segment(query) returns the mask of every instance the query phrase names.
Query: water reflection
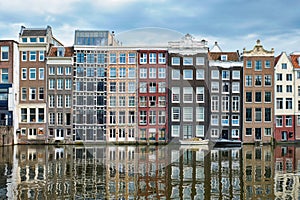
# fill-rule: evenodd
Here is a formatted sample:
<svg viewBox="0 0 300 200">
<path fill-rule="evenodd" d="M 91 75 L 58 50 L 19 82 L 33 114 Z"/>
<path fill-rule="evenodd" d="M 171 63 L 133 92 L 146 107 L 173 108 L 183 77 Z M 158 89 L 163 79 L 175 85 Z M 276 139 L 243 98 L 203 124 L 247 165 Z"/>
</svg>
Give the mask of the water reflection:
<svg viewBox="0 0 300 200">
<path fill-rule="evenodd" d="M 300 148 L 296 146 L 255 146 L 251 145 L 236 149 L 185 148 L 178 146 L 75 146 L 32 146 L 0 147 L 0 199 L 6 198 L 13 199 L 144 199 L 283 199 L 300 199 Z"/>
</svg>

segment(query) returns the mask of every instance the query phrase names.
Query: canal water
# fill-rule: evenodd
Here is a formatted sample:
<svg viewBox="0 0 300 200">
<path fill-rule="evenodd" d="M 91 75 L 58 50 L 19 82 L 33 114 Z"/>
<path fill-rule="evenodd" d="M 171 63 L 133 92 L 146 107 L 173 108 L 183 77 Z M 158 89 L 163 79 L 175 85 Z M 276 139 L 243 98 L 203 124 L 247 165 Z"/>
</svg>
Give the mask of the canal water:
<svg viewBox="0 0 300 200">
<path fill-rule="evenodd" d="M 80 146 L 42 146 L 33 145 L 27 146 L 0 147 L 0 199 L 109 199 L 113 200 L 138 199 L 234 199 L 300 199 L 300 147 L 294 146 L 261 146 L 245 145 L 241 148 L 217 148 L 205 146 L 189 147 L 171 145 L 161 146 L 90 146 L 86 145 Z"/>
</svg>

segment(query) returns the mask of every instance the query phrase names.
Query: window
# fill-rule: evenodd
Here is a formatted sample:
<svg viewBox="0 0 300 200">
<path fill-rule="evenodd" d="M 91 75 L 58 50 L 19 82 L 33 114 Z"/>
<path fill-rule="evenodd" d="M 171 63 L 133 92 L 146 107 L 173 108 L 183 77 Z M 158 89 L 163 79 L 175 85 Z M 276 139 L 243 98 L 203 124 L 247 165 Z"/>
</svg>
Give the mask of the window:
<svg viewBox="0 0 300 200">
<path fill-rule="evenodd" d="M 126 68 L 120 68 L 119 71 L 119 78 L 125 78 L 126 76 Z"/>
<path fill-rule="evenodd" d="M 119 96 L 119 107 L 125 107 L 126 105 L 126 97 L 124 96 Z"/>
<path fill-rule="evenodd" d="M 252 102 L 252 92 L 246 92 L 246 101 L 247 103 Z"/>
<path fill-rule="evenodd" d="M 27 89 L 25 88 L 21 88 L 21 100 L 24 101 L 27 99 Z"/>
<path fill-rule="evenodd" d="M 228 82 L 223 82 L 222 85 L 222 92 L 225 93 L 229 93 L 229 89 L 230 87 Z"/>
<path fill-rule="evenodd" d="M 292 81 L 292 74 L 286 74 L 286 80 L 288 81 Z"/>
<path fill-rule="evenodd" d="M 124 93 L 126 90 L 126 83 L 124 82 L 119 82 L 119 91 L 120 93 Z"/>
<path fill-rule="evenodd" d="M 84 63 L 85 62 L 84 58 L 84 54 L 82 53 L 78 53 L 76 58 L 76 62 L 79 63 Z"/>
<path fill-rule="evenodd" d="M 57 124 L 59 125 L 63 125 L 63 113 L 57 113 Z"/>
<path fill-rule="evenodd" d="M 179 103 L 180 101 L 180 88 L 178 87 L 172 87 L 172 103 Z"/>
<path fill-rule="evenodd" d="M 228 112 L 229 110 L 229 96 L 222 96 L 222 111 L 224 112 Z"/>
<path fill-rule="evenodd" d="M 140 68 L 140 77 L 141 79 L 146 78 L 147 78 L 147 68 Z"/>
<path fill-rule="evenodd" d="M 227 55 L 221 55 L 221 61 L 227 61 Z"/>
<path fill-rule="evenodd" d="M 292 98 L 286 98 L 286 109 L 293 109 L 293 104 L 292 101 L 293 103 Z"/>
<path fill-rule="evenodd" d="M 212 70 L 211 73 L 211 78 L 214 79 L 219 79 L 219 71 L 217 70 Z"/>
<path fill-rule="evenodd" d="M 227 70 L 223 70 L 222 73 L 222 80 L 229 80 L 230 76 L 230 72 Z"/>
<path fill-rule="evenodd" d="M 135 64 L 136 62 L 136 54 L 134 53 L 129 53 L 128 56 L 128 63 L 131 64 Z"/>
<path fill-rule="evenodd" d="M 257 122 L 261 122 L 262 120 L 262 112 L 261 108 L 255 108 L 255 121 Z"/>
<path fill-rule="evenodd" d="M 29 60 L 32 61 L 36 61 L 36 51 L 30 51 L 29 53 L 30 55 Z"/>
<path fill-rule="evenodd" d="M 192 131 L 193 133 L 192 127 L 193 129 L 192 125 L 184 125 L 183 128 L 183 138 L 185 139 L 192 138 Z"/>
<path fill-rule="evenodd" d="M 57 88 L 58 90 L 62 90 L 63 88 L 63 79 L 57 79 Z"/>
<path fill-rule="evenodd" d="M 237 112 L 241 109 L 239 109 L 240 107 L 240 103 L 239 96 L 233 96 L 232 99 L 232 111 Z"/>
<path fill-rule="evenodd" d="M 111 53 L 110 56 L 110 63 L 112 64 L 116 64 L 116 58 L 117 60 L 116 55 L 116 53 Z"/>
<path fill-rule="evenodd" d="M 219 93 L 219 82 L 211 82 L 211 92 L 215 93 Z"/>
<path fill-rule="evenodd" d="M 204 76 L 205 72 L 203 69 L 197 69 L 196 72 L 196 79 L 199 80 L 204 80 Z"/>
<path fill-rule="evenodd" d="M 30 37 L 30 42 L 37 42 L 37 38 L 36 37 L 32 37 L 31 39 Z"/>
<path fill-rule="evenodd" d="M 55 113 L 49 113 L 49 122 L 51 125 L 55 125 Z"/>
<path fill-rule="evenodd" d="M 160 53 L 158 54 L 159 58 L 158 63 L 161 64 L 165 64 L 166 62 L 166 57 L 165 53 Z"/>
<path fill-rule="evenodd" d="M 265 108 L 265 122 L 270 122 L 271 120 L 271 108 Z"/>
<path fill-rule="evenodd" d="M 27 122 L 27 108 L 21 108 L 21 122 Z"/>
<path fill-rule="evenodd" d="M 143 96 L 142 95 L 139 99 L 139 107 L 146 107 L 147 105 L 147 97 Z"/>
<path fill-rule="evenodd" d="M 110 92 L 116 92 L 116 82 L 110 82 Z"/>
<path fill-rule="evenodd" d="M 271 101 L 271 92 L 265 92 L 265 103 L 270 103 Z"/>
<path fill-rule="evenodd" d="M 278 85 L 276 86 L 276 90 L 278 93 L 282 93 L 283 89 L 282 90 L 282 85 Z"/>
<path fill-rule="evenodd" d="M 262 84 L 262 76 L 261 75 L 257 75 L 256 77 L 255 75 L 255 86 L 261 86 Z"/>
<path fill-rule="evenodd" d="M 140 118 L 139 122 L 142 126 L 143 125 L 147 124 L 147 115 L 146 111 L 140 111 Z"/>
<path fill-rule="evenodd" d="M 240 78 L 240 71 L 234 70 L 232 72 L 232 79 L 237 80 L 241 79 Z"/>
<path fill-rule="evenodd" d="M 217 129 L 211 129 L 211 137 L 215 137 L 215 138 L 219 137 L 219 130 Z"/>
<path fill-rule="evenodd" d="M 135 105 L 135 97 L 133 96 L 129 96 L 128 99 L 128 106 L 130 107 L 134 107 Z"/>
<path fill-rule="evenodd" d="M 287 69 L 287 63 L 282 63 L 282 69 Z"/>
<path fill-rule="evenodd" d="M 232 92 L 235 93 L 239 93 L 240 91 L 240 83 L 238 82 L 232 82 Z"/>
<path fill-rule="evenodd" d="M 283 98 L 276 98 L 276 109 L 283 109 Z"/>
<path fill-rule="evenodd" d="M 39 80 L 44 80 L 44 68 L 39 68 Z"/>
<path fill-rule="evenodd" d="M 1 68 L 1 83 L 8 83 L 8 69 L 7 68 L 3 68 L 2 70 Z"/>
<path fill-rule="evenodd" d="M 232 129 L 232 138 L 239 138 L 239 129 Z"/>
<path fill-rule="evenodd" d="M 163 125 L 166 123 L 166 111 L 158 111 L 158 124 Z"/>
<path fill-rule="evenodd" d="M 166 83 L 164 82 L 159 82 L 158 85 L 158 92 L 161 93 L 165 93 L 166 91 Z"/>
<path fill-rule="evenodd" d="M 44 61 L 45 55 L 44 56 L 44 51 L 39 51 L 39 61 Z"/>
<path fill-rule="evenodd" d="M 71 90 L 72 84 L 72 83 L 71 79 L 65 79 L 65 89 L 67 90 Z"/>
<path fill-rule="evenodd" d="M 203 103 L 204 101 L 204 95 L 205 97 L 204 91 L 204 87 L 197 87 L 196 90 L 196 102 L 199 103 Z M 193 92 L 193 91 L 194 90 L 190 91 Z"/>
<path fill-rule="evenodd" d="M 97 68 L 97 77 L 106 77 L 105 69 L 101 67 L 102 68 Z"/>
<path fill-rule="evenodd" d="M 126 54 L 124 53 L 120 53 L 119 56 L 119 63 L 122 64 L 126 64 Z"/>
<path fill-rule="evenodd" d="M 44 89 L 45 88 L 41 87 L 39 89 L 39 100 L 44 100 Z"/>
<path fill-rule="evenodd" d="M 119 119 L 118 117 L 119 121 L 118 120 L 119 124 L 125 124 L 125 111 L 119 111 Z"/>
<path fill-rule="evenodd" d="M 117 76 L 116 72 L 116 68 L 110 68 L 109 70 L 110 78 L 116 78 Z"/>
<path fill-rule="evenodd" d="M 264 85 L 267 86 L 271 86 L 271 75 L 265 75 L 264 78 L 265 76 L 265 81 Z"/>
<path fill-rule="evenodd" d="M 191 87 L 184 87 L 183 90 L 183 102 L 186 103 L 192 103 L 193 101 L 193 88 Z"/>
<path fill-rule="evenodd" d="M 117 97 L 115 96 L 111 96 L 109 100 L 109 106 L 114 107 L 117 105 Z"/>
<path fill-rule="evenodd" d="M 109 123 L 112 124 L 116 124 L 116 112 L 114 111 L 110 111 L 109 116 Z"/>
<path fill-rule="evenodd" d="M 136 69 L 134 68 L 128 68 L 128 78 L 135 78 L 136 76 Z"/>
<path fill-rule="evenodd" d="M 270 62 L 271 61 L 267 60 L 265 62 L 265 68 L 270 68 Z"/>
<path fill-rule="evenodd" d="M 180 80 L 180 70 L 172 69 L 172 80 Z"/>
<path fill-rule="evenodd" d="M 155 107 L 156 105 L 156 96 L 150 96 L 149 99 L 149 107 Z"/>
<path fill-rule="evenodd" d="M 286 127 L 292 127 L 292 116 L 286 116 L 286 121 L 285 119 Z"/>
<path fill-rule="evenodd" d="M 286 88 L 286 92 L 288 93 L 292 93 L 292 85 L 287 85 Z"/>
<path fill-rule="evenodd" d="M 166 69 L 164 68 L 158 68 L 158 78 L 166 78 Z"/>
<path fill-rule="evenodd" d="M 156 82 L 150 82 L 149 85 L 149 93 L 156 93 Z"/>
<path fill-rule="evenodd" d="M 156 64 L 156 53 L 150 53 L 149 56 L 149 64 Z"/>
<path fill-rule="evenodd" d="M 62 66 L 58 66 L 57 69 L 57 75 L 63 75 L 63 72 L 64 70 Z"/>
<path fill-rule="evenodd" d="M 183 120 L 184 122 L 188 122 L 193 121 L 193 108 L 191 107 L 184 107 L 183 110 Z"/>
<path fill-rule="evenodd" d="M 260 60 L 256 60 L 255 63 L 255 71 L 261 71 L 262 69 L 262 62 Z"/>
<path fill-rule="evenodd" d="M 42 108 L 38 108 L 38 122 L 44 122 L 45 117 L 45 113 L 44 110 L 46 109 Z"/>
<path fill-rule="evenodd" d="M 166 97 L 164 96 L 159 96 L 158 99 L 158 106 L 161 107 L 165 107 L 166 105 Z"/>
<path fill-rule="evenodd" d="M 55 79 L 49 79 L 49 89 L 51 90 L 55 89 Z"/>
<path fill-rule="evenodd" d="M 55 68 L 53 67 L 49 67 L 49 75 L 55 75 Z"/>
<path fill-rule="evenodd" d="M 196 107 L 196 121 L 204 121 L 204 111 L 205 111 L 204 107 Z"/>
<path fill-rule="evenodd" d="M 196 57 L 196 65 L 204 65 L 205 61 L 205 58 L 203 57 Z"/>
<path fill-rule="evenodd" d="M 36 98 L 36 88 L 29 88 L 29 100 L 35 100 Z"/>
<path fill-rule="evenodd" d="M 217 115 L 211 115 L 211 125 L 217 125 L 215 126 L 219 125 L 219 116 Z"/>
<path fill-rule="evenodd" d="M 55 106 L 55 96 L 53 95 L 49 95 L 49 106 L 50 108 L 54 108 Z"/>
<path fill-rule="evenodd" d="M 172 107 L 172 121 L 180 121 L 180 107 Z"/>
<path fill-rule="evenodd" d="M 135 122 L 135 112 L 133 111 L 129 111 L 128 116 L 128 123 L 130 124 L 134 124 Z"/>
<path fill-rule="evenodd" d="M 219 96 L 212 96 L 211 99 L 211 111 L 214 112 L 220 111 L 219 110 Z"/>
<path fill-rule="evenodd" d="M 30 74 L 29 79 L 32 80 L 36 80 L 36 69 L 34 68 L 30 68 Z"/>
<path fill-rule="evenodd" d="M 204 125 L 196 125 L 196 137 L 204 137 Z"/>
<path fill-rule="evenodd" d="M 149 124 L 154 125 L 156 124 L 156 111 L 150 110 L 149 113 Z"/>
<path fill-rule="evenodd" d="M 149 68 L 149 78 L 156 78 L 156 68 Z"/>
<path fill-rule="evenodd" d="M 146 93 L 147 91 L 147 83 L 145 82 L 140 82 L 139 88 L 139 92 L 142 93 Z"/>
<path fill-rule="evenodd" d="M 252 108 L 246 108 L 246 121 L 252 121 Z"/>
<path fill-rule="evenodd" d="M 246 68 L 252 68 L 252 61 L 251 60 L 247 60 L 246 64 Z"/>
<path fill-rule="evenodd" d="M 252 134 L 252 128 L 246 128 L 246 136 L 251 136 Z"/>
<path fill-rule="evenodd" d="M 229 126 L 229 115 L 222 115 L 221 118 L 222 116 L 221 122 L 222 126 Z"/>
<path fill-rule="evenodd" d="M 184 57 L 183 60 L 183 65 L 193 65 L 193 57 Z"/>
<path fill-rule="evenodd" d="M 276 73 L 277 82 L 278 81 L 282 81 L 282 74 L 280 73 Z"/>
<path fill-rule="evenodd" d="M 1 61 L 8 61 L 9 59 L 9 46 L 1 46 Z"/>
<path fill-rule="evenodd" d="M 239 126 L 239 115 L 232 115 L 232 126 Z"/>
<path fill-rule="evenodd" d="M 128 92 L 131 93 L 135 93 L 136 89 L 136 83 L 134 82 L 128 82 Z"/>
<path fill-rule="evenodd" d="M 245 79 L 246 77 L 245 84 L 247 86 L 252 86 L 252 76 L 250 75 L 246 75 Z"/>
<path fill-rule="evenodd" d="M 27 61 L 27 52 L 26 51 L 22 51 L 22 61 Z"/>
<path fill-rule="evenodd" d="M 283 125 L 283 121 L 282 116 L 276 116 L 276 127 L 282 127 Z"/>
<path fill-rule="evenodd" d="M 61 95 L 57 95 L 57 107 L 62 108 L 63 106 L 63 96 Z"/>
<path fill-rule="evenodd" d="M 29 111 L 30 116 L 29 120 L 31 121 L 29 122 L 36 122 L 36 109 L 34 108 L 29 108 L 30 113 Z"/>
<path fill-rule="evenodd" d="M 140 63 L 142 64 L 146 64 L 147 62 L 147 54 L 146 53 L 142 53 L 140 56 Z"/>
<path fill-rule="evenodd" d="M 262 98 L 261 97 L 261 92 L 255 92 L 255 101 L 256 103 L 261 102 Z"/>
<path fill-rule="evenodd" d="M 65 106 L 66 108 L 70 108 L 71 106 L 71 95 L 65 95 Z"/>
<path fill-rule="evenodd" d="M 172 57 L 171 61 L 172 63 L 172 65 L 180 65 L 180 57 Z"/>
<path fill-rule="evenodd" d="M 186 80 L 192 80 L 193 78 L 193 70 L 183 70 L 183 79 Z"/>
<path fill-rule="evenodd" d="M 172 127 L 172 137 L 179 137 L 180 135 L 180 126 L 178 125 L 172 125 L 171 129 Z"/>
</svg>

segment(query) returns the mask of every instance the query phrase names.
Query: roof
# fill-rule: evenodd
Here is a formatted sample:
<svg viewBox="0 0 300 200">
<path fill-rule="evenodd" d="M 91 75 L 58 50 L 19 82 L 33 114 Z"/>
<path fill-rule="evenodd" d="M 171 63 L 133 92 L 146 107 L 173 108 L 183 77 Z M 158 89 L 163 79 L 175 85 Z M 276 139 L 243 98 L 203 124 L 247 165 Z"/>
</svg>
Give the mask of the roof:
<svg viewBox="0 0 300 200">
<path fill-rule="evenodd" d="M 279 56 L 278 54 L 277 58 L 276 56 L 274 62 L 274 66 L 276 66 L 279 60 L 282 55 L 281 53 Z"/>
<path fill-rule="evenodd" d="M 20 36 L 46 36 L 48 33 L 49 30 L 51 32 L 52 30 L 50 26 L 48 26 L 45 28 L 27 28 L 23 26 L 21 26 Z"/>
<path fill-rule="evenodd" d="M 300 70 L 300 66 L 298 62 L 298 58 L 300 57 L 300 54 L 296 55 L 295 54 L 291 54 L 290 56 L 291 60 L 292 63 L 294 68 L 299 68 Z"/>
<path fill-rule="evenodd" d="M 73 47 L 62 47 L 65 49 L 64 53 L 64 57 L 72 57 L 73 55 Z M 50 57 L 57 57 L 57 52 L 58 48 L 62 48 L 60 47 L 51 47 L 50 51 L 48 55 Z"/>
<path fill-rule="evenodd" d="M 240 61 L 239 57 L 239 53 L 237 52 L 209 52 L 208 55 L 210 60 L 217 60 L 221 61 L 221 56 L 223 55 L 227 55 L 227 61 Z"/>
</svg>

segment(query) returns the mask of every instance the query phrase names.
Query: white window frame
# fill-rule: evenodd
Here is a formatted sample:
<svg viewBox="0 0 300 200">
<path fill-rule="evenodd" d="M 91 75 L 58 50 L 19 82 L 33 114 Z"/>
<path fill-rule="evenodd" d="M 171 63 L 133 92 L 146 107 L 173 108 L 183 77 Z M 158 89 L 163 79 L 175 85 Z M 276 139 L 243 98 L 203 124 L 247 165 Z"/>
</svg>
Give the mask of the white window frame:
<svg viewBox="0 0 300 200">
<path fill-rule="evenodd" d="M 191 87 L 183 87 L 183 102 L 186 103 L 192 103 L 193 101 L 193 88 Z"/>
<path fill-rule="evenodd" d="M 203 122 L 205 117 L 205 108 L 203 107 L 196 107 L 196 121 L 199 122 Z"/>
<path fill-rule="evenodd" d="M 183 121 L 186 122 L 192 122 L 193 120 L 193 107 L 183 107 Z"/>
<path fill-rule="evenodd" d="M 180 135 L 180 125 L 172 125 L 171 130 L 172 128 L 171 132 L 172 130 L 172 137 L 179 137 Z"/>
<path fill-rule="evenodd" d="M 205 78 L 205 70 L 203 69 L 197 69 L 196 72 L 196 80 L 204 80 Z"/>
<path fill-rule="evenodd" d="M 181 117 L 180 116 L 180 107 L 172 107 L 172 121 L 175 122 L 179 122 Z M 178 119 L 173 117 L 175 116 L 173 115 L 178 115 Z"/>
<path fill-rule="evenodd" d="M 179 66 L 180 64 L 180 57 L 172 57 L 171 60 L 171 64 L 175 66 Z"/>
</svg>

